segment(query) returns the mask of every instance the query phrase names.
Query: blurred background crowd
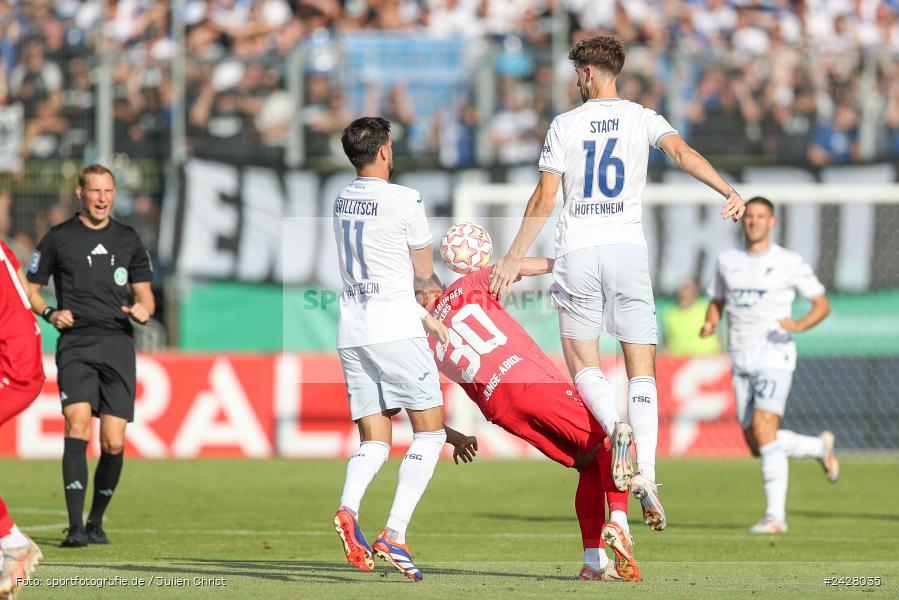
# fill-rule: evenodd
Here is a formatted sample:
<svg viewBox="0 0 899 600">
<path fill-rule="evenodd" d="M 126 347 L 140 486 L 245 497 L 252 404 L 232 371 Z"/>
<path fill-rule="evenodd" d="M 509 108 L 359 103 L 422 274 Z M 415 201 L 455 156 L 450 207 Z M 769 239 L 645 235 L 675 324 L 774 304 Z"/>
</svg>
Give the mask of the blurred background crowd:
<svg viewBox="0 0 899 600">
<path fill-rule="evenodd" d="M 819 166 L 899 159 L 899 0 L 180 0 L 8 0 L 0 4 L 0 231 L 27 254 L 48 227 L 73 214 L 72 178 L 81 164 L 108 157 L 120 178 L 119 216 L 136 227 L 150 248 L 155 246 L 167 180 L 190 155 L 234 162 L 301 168 L 322 172 L 346 167 L 339 145 L 340 130 L 356 115 L 378 113 L 391 120 L 399 167 L 457 169 L 534 164 L 550 119 L 580 102 L 566 54 L 572 43 L 596 33 L 612 32 L 628 45 L 627 65 L 620 81 L 620 95 L 663 113 L 689 142 L 726 169 L 757 165 Z M 666 160 L 656 152 L 652 160 L 659 166 Z"/>
</svg>

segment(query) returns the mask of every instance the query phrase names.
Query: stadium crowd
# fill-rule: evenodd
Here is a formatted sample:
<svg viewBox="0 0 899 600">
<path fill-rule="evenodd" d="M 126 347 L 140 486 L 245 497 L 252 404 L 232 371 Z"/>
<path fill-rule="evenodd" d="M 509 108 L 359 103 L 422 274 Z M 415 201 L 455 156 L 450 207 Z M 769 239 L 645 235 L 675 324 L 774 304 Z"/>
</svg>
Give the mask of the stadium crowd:
<svg viewBox="0 0 899 600">
<path fill-rule="evenodd" d="M 300 113 L 306 159 L 339 159 L 339 132 L 355 115 L 378 112 L 394 122 L 397 157 L 423 158 L 445 167 L 533 164 L 551 116 L 572 107 L 578 100 L 566 57 L 552 55 L 551 40 L 561 21 L 572 42 L 597 32 L 613 32 L 625 41 L 630 51 L 620 87 L 623 96 L 666 113 L 685 138 L 708 156 L 738 161 L 821 165 L 899 158 L 899 0 L 625 0 L 612 3 L 575 0 L 185 0 L 182 17 L 184 25 L 186 147 L 189 153 L 237 161 L 283 162 L 297 102 L 287 85 L 291 52 L 300 45 L 306 48 Z M 16 0 L 0 3 L 0 233 L 20 232 L 25 246 L 71 210 L 70 164 L 90 161 L 97 153 L 95 130 L 102 72 L 111 80 L 114 149 L 118 166 L 140 164 L 128 187 L 153 191 L 123 196 L 121 209 L 138 220 L 156 218 L 164 184 L 146 186 L 147 173 L 161 173 L 170 157 L 173 114 L 172 59 L 181 51 L 174 38 L 170 3 L 156 0 Z M 340 41 L 370 31 L 465 41 L 478 60 L 468 62 L 462 99 L 439 106 L 415 92 L 417 82 L 401 79 L 383 84 L 369 78 L 358 90 L 345 82 Z M 16 196 L 34 201 L 13 211 L 9 188 L 24 177 L 29 181 Z M 478 67 L 487 57 L 493 62 L 486 104 Z M 551 95 L 555 77 L 564 77 L 565 98 Z"/>
</svg>

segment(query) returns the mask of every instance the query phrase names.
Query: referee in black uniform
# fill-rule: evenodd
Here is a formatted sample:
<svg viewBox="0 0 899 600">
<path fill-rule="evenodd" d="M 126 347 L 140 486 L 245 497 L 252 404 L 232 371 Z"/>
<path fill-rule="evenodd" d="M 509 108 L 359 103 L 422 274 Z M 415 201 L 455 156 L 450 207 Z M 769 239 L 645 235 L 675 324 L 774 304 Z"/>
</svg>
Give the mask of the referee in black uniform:
<svg viewBox="0 0 899 600">
<path fill-rule="evenodd" d="M 116 195 L 114 175 L 105 166 L 94 164 L 84 168 L 79 175 L 76 195 L 84 208 L 71 219 L 50 229 L 37 246 L 26 275 L 35 293 L 54 276 L 57 307 L 47 305 L 39 294 L 34 293 L 33 310 L 60 331 L 56 355 L 58 380 L 65 423 L 63 479 L 70 526 L 61 546 L 78 547 L 93 543 L 110 543 L 102 528 L 103 515 L 116 487 L 122 468 L 126 424 L 133 420 L 136 382 L 135 355 L 130 319 L 141 324 L 146 324 L 156 309 L 151 287 L 152 266 L 146 249 L 133 229 L 110 218 Z M 101 455 L 95 472 L 93 501 L 86 528 L 83 522 L 83 511 L 88 478 L 86 452 L 89 440 L 92 415 L 100 418 Z"/>
</svg>

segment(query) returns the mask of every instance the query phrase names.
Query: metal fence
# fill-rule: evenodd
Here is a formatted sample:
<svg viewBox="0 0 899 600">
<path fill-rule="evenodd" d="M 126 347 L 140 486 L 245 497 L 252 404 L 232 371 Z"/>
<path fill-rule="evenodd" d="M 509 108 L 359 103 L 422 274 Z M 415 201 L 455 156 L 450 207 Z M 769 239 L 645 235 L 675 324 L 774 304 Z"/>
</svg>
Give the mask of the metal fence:
<svg viewBox="0 0 899 600">
<path fill-rule="evenodd" d="M 0 12 L 0 229 L 25 256 L 45 230 L 73 212 L 72 181 L 80 165 L 97 160 L 111 165 L 120 182 L 117 215 L 137 228 L 154 248 L 165 194 L 178 189 L 179 168 L 191 155 L 236 163 L 327 172 L 347 166 L 338 142 L 341 130 L 353 117 L 378 112 L 392 121 L 399 170 L 533 165 L 551 117 L 579 103 L 567 52 L 571 44 L 595 31 L 612 30 L 630 46 L 620 85 L 621 95 L 665 114 L 685 138 L 725 169 L 761 165 L 822 165 L 899 159 L 899 44 L 885 38 L 898 19 L 884 7 L 847 38 L 836 14 L 826 44 L 789 9 L 736 10 L 727 4 L 717 12 L 698 3 L 655 20 L 619 2 L 591 12 L 582 2 L 552 3 L 550 9 L 526 1 L 511 18 L 488 2 L 484 13 L 461 19 L 439 3 L 418 6 L 419 14 L 393 16 L 406 24 L 391 31 L 386 14 L 370 14 L 349 3 L 338 16 L 312 11 L 301 2 L 210 4 L 178 0 L 173 2 L 3 3 Z M 665 157 L 654 151 L 651 162 L 662 165 Z"/>
</svg>

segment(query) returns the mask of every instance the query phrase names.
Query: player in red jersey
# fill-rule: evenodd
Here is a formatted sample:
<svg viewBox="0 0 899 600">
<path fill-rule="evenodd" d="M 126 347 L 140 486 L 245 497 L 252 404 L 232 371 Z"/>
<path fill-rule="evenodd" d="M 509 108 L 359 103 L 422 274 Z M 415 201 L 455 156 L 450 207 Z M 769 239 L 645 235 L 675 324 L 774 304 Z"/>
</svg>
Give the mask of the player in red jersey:
<svg viewBox="0 0 899 600">
<path fill-rule="evenodd" d="M 27 283 L 16 257 L 6 244 L 0 239 L 0 425 L 11 419 L 32 403 L 38 395 L 45 379 L 42 363 L 40 329 L 31 309 Z M 34 542 L 19 530 L 8 513 L 5 503 L 0 499 L 0 599 L 11 598 L 24 581 L 28 579 L 42 557 L 40 550 Z"/>
<path fill-rule="evenodd" d="M 579 578 L 588 579 L 639 581 L 641 576 L 633 555 L 627 520 L 627 492 L 616 490 L 611 475 L 611 456 L 605 433 L 571 385 L 530 336 L 488 291 L 493 266 L 460 278 L 446 289 L 435 277 L 430 280 L 416 279 L 416 294 L 420 304 L 449 328 L 449 342 L 445 347 L 429 337 L 439 370 L 462 387 L 488 420 L 527 442 L 558 463 L 579 469 L 580 476 L 575 498 L 575 507 L 584 546 L 584 563 Z M 553 265 L 551 259 L 529 258 L 522 262 L 520 276 L 547 274 Z M 615 551 L 616 559 L 613 569 L 602 547 L 604 542 Z M 603 494 L 607 497 L 611 518 L 606 525 Z M 452 430 L 448 429 L 448 441 L 458 448 L 460 444 L 451 439 Z"/>
</svg>

